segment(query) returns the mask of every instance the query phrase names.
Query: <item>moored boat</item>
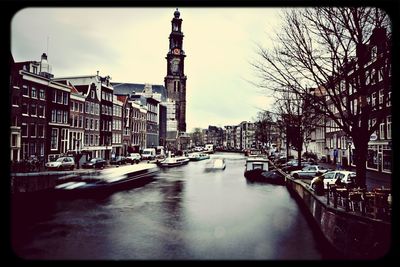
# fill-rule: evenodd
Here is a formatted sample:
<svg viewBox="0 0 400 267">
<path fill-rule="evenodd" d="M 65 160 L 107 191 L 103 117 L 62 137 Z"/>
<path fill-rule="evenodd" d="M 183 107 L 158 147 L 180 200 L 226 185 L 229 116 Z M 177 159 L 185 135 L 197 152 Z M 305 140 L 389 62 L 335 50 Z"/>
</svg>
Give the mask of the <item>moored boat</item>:
<svg viewBox="0 0 400 267">
<path fill-rule="evenodd" d="M 159 162 L 158 165 L 162 167 L 172 167 L 184 165 L 188 163 L 189 162 L 189 158 L 185 156 L 178 156 L 174 157 L 168 157 L 164 160 Z"/>
<path fill-rule="evenodd" d="M 210 155 L 205 153 L 191 153 L 193 154 L 189 154 L 189 160 L 192 161 L 198 161 L 208 159 L 210 158 Z"/>
<path fill-rule="evenodd" d="M 249 181 L 256 182 L 266 182 L 283 185 L 285 182 L 285 177 L 281 174 L 275 171 L 271 171 L 269 168 L 269 159 L 262 157 L 248 157 L 246 161 L 244 175 Z"/>
</svg>

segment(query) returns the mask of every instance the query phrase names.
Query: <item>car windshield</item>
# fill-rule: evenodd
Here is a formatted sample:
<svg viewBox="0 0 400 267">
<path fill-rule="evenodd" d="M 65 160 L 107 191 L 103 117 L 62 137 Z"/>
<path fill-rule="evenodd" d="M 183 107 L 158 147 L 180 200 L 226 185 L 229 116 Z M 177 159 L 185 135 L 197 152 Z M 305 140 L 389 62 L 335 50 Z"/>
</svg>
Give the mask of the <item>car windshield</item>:
<svg viewBox="0 0 400 267">
<path fill-rule="evenodd" d="M 93 159 L 91 159 L 90 162 L 94 163 L 99 160 L 95 158 Z"/>
<path fill-rule="evenodd" d="M 145 151 L 141 154 L 150 154 L 150 151 Z"/>
<path fill-rule="evenodd" d="M 61 162 L 65 159 L 63 158 L 59 158 L 55 161 L 57 162 Z"/>
</svg>

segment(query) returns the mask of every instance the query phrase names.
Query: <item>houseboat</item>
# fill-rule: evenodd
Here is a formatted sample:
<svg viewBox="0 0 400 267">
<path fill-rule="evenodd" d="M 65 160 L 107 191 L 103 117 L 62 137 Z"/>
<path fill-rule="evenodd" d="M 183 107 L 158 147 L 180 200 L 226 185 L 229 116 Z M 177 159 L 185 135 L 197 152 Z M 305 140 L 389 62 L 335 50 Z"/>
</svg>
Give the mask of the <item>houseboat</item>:
<svg viewBox="0 0 400 267">
<path fill-rule="evenodd" d="M 247 180 L 254 182 L 265 182 L 284 185 L 285 183 L 285 176 L 278 172 L 270 170 L 269 165 L 269 159 L 262 157 L 248 157 L 246 160 L 244 175 Z"/>
<path fill-rule="evenodd" d="M 189 162 L 189 158 L 185 156 L 178 156 L 174 157 L 168 157 L 164 160 L 159 162 L 158 165 L 162 167 L 172 167 L 184 165 L 188 163 Z"/>
</svg>

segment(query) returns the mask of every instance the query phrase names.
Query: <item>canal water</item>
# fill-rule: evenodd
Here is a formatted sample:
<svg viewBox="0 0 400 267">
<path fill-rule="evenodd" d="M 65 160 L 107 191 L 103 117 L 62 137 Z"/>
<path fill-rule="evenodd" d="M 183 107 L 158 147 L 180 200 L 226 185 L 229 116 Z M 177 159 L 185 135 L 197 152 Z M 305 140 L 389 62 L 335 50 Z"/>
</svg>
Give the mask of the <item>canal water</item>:
<svg viewBox="0 0 400 267">
<path fill-rule="evenodd" d="M 317 260 L 329 257 L 325 252 L 317 234 L 295 201 L 284 186 L 268 184 L 248 183 L 243 175 L 245 162 L 243 155 L 231 153 L 215 153 L 210 158 L 221 157 L 226 159 L 226 170 L 205 172 L 207 160 L 192 162 L 184 166 L 162 169 L 158 175 L 146 183 L 105 195 L 93 197 L 66 198 L 54 196 L 44 196 L 37 200 L 20 201 L 13 206 L 11 212 L 11 247 L 16 255 L 24 259 L 77 260 L 178 260 L 182 259 L 199 260 Z"/>
</svg>

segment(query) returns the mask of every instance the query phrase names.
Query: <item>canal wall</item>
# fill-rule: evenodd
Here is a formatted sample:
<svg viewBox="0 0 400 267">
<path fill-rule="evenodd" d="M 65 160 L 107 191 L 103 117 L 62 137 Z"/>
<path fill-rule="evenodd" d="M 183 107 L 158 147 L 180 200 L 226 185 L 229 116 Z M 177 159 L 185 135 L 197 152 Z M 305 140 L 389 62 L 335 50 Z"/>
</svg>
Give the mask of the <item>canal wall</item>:
<svg viewBox="0 0 400 267">
<path fill-rule="evenodd" d="M 327 205 L 320 197 L 315 195 L 312 191 L 308 189 L 308 185 L 300 180 L 295 180 L 286 177 L 286 185 L 289 191 L 313 220 L 326 240 L 342 255 L 346 258 L 355 259 L 379 259 L 385 256 L 390 252 L 391 240 L 391 223 L 363 216 L 349 212 Z"/>
</svg>

